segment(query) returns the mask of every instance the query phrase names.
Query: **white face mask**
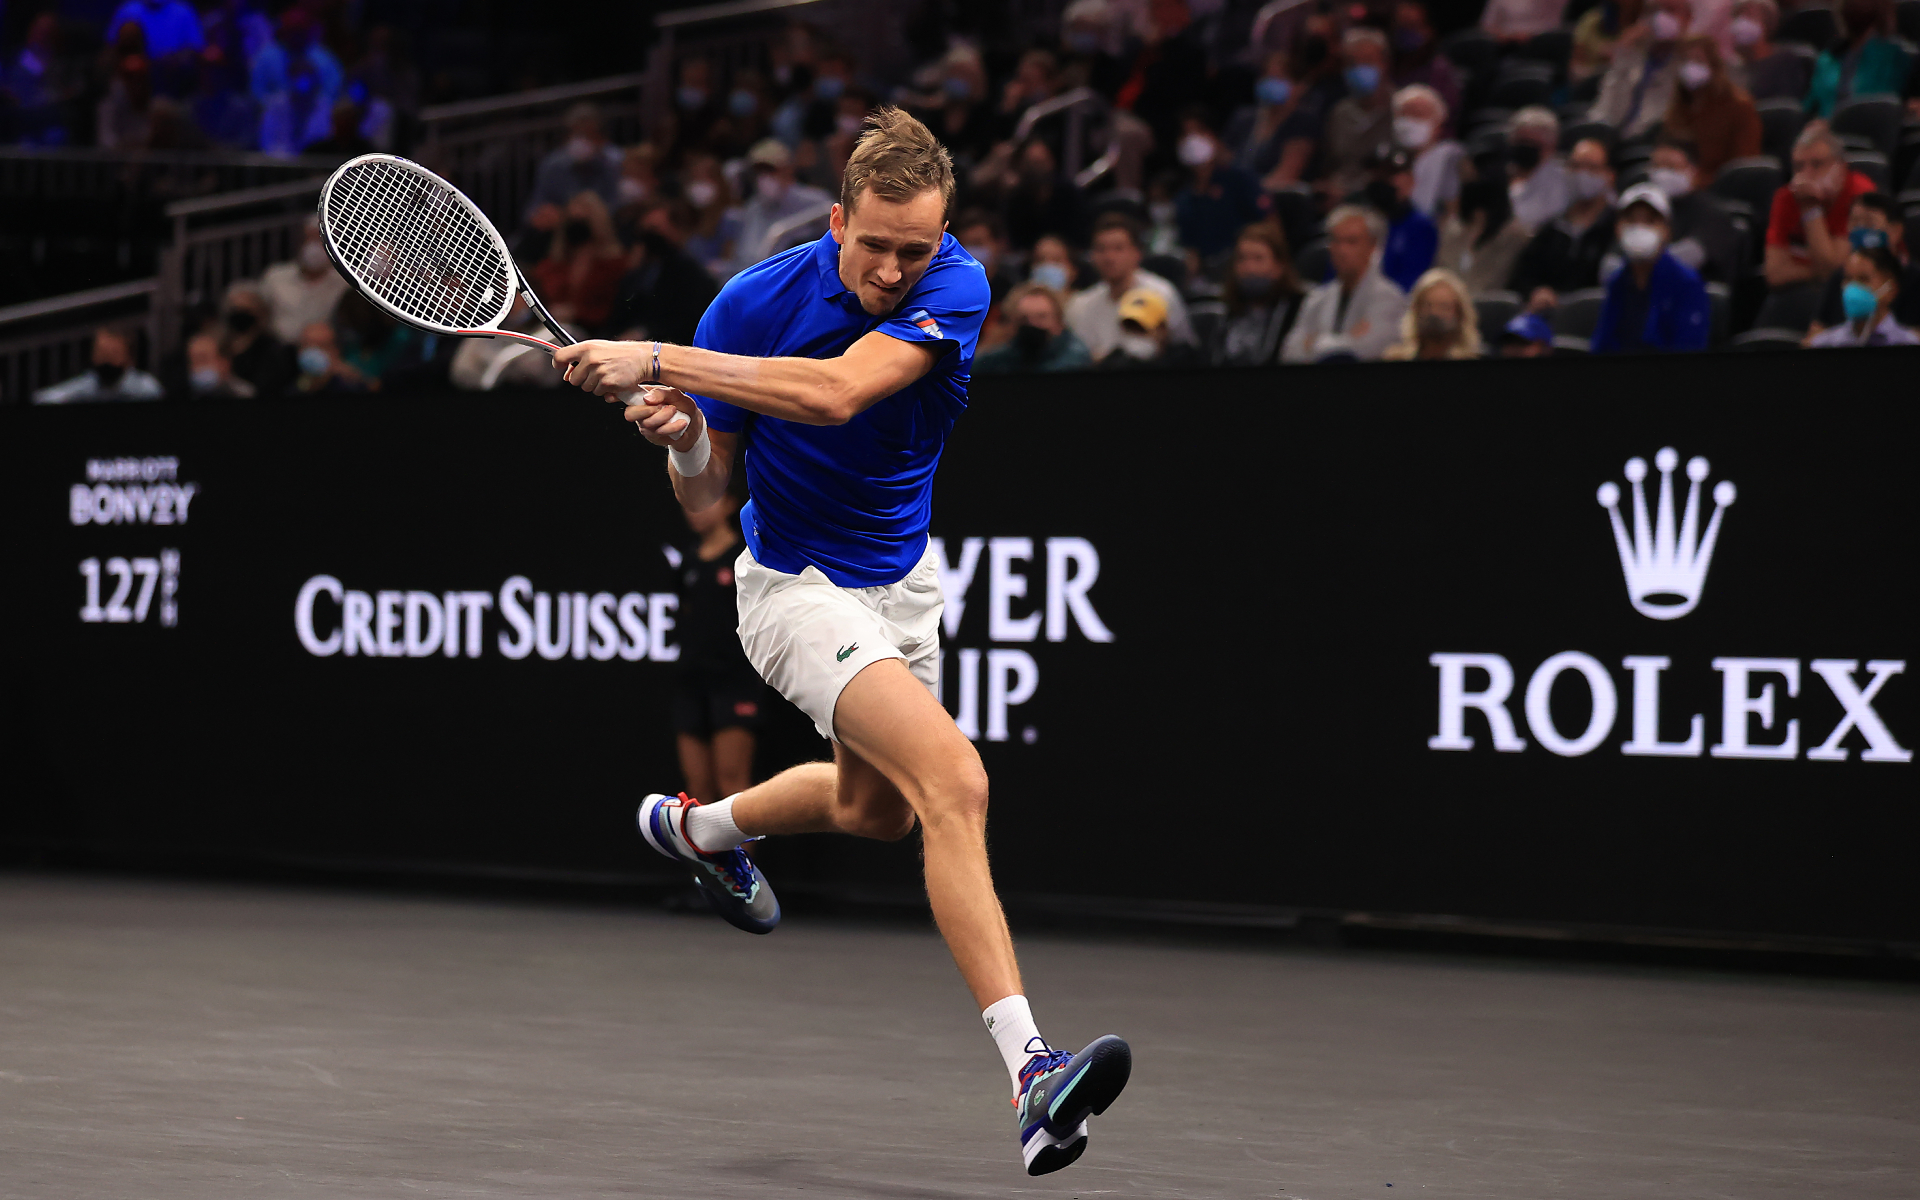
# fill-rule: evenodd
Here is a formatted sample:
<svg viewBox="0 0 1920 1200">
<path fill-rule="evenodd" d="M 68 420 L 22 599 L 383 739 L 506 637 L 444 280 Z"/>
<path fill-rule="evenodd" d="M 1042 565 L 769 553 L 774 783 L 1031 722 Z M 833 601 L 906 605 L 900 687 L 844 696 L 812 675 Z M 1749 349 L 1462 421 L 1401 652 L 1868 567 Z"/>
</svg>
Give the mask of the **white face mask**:
<svg viewBox="0 0 1920 1200">
<path fill-rule="evenodd" d="M 1622 226 L 1619 235 L 1622 248 L 1628 257 L 1636 261 L 1644 261 L 1657 257 L 1663 248 L 1663 239 L 1658 229 L 1650 225 L 1635 223 Z"/>
<path fill-rule="evenodd" d="M 1681 64 L 1678 70 L 1679 79 L 1688 90 L 1697 90 L 1706 85 L 1711 77 L 1711 68 L 1706 64 L 1695 61 L 1688 61 Z"/>
<path fill-rule="evenodd" d="M 619 201 L 622 205 L 639 203 L 647 197 L 647 189 L 644 183 L 637 179 L 629 177 L 622 177 L 617 183 L 617 193 Z"/>
<path fill-rule="evenodd" d="M 755 184 L 756 195 L 766 203 L 777 203 L 786 193 L 786 185 L 779 177 L 771 172 L 761 172 L 756 175 Z"/>
<path fill-rule="evenodd" d="M 1033 266 L 1028 277 L 1034 282 L 1059 290 L 1064 290 L 1069 286 L 1070 278 L 1067 267 L 1061 263 L 1043 262 Z"/>
<path fill-rule="evenodd" d="M 1435 134 L 1435 122 L 1420 118 L 1397 118 L 1393 123 L 1395 140 L 1406 149 L 1417 150 L 1426 147 L 1432 140 Z"/>
<path fill-rule="evenodd" d="M 1681 29 L 1679 18 L 1665 10 L 1655 12 L 1650 21 L 1651 32 L 1654 40 L 1661 42 L 1671 42 L 1679 37 Z"/>
<path fill-rule="evenodd" d="M 1730 22 L 1729 29 L 1731 40 L 1737 46 L 1746 47 L 1756 45 L 1764 35 L 1764 28 L 1760 22 L 1746 17 L 1739 17 Z"/>
<path fill-rule="evenodd" d="M 1649 182 L 1671 198 L 1687 195 L 1692 189 L 1693 183 L 1690 172 L 1674 168 L 1654 168 L 1649 173 Z"/>
<path fill-rule="evenodd" d="M 1154 339 L 1150 335 L 1140 334 L 1124 333 L 1119 338 L 1118 347 L 1130 358 L 1148 360 L 1156 356 L 1158 348 Z"/>
<path fill-rule="evenodd" d="M 317 242 L 307 242 L 301 246 L 298 257 L 298 263 L 305 272 L 316 275 L 322 273 L 329 264 L 324 248 Z"/>
<path fill-rule="evenodd" d="M 1195 132 L 1182 138 L 1178 147 L 1179 158 L 1183 165 L 1194 168 L 1204 165 L 1212 161 L 1214 157 L 1214 144 L 1211 139 Z"/>
<path fill-rule="evenodd" d="M 1602 195 L 1608 187 L 1608 180 L 1602 175 L 1587 170 L 1571 170 L 1567 174 L 1571 191 L 1576 199 L 1582 201 L 1592 200 Z"/>
<path fill-rule="evenodd" d="M 566 150 L 570 159 L 576 163 L 585 163 L 594 156 L 594 143 L 588 138 L 576 136 L 570 139 L 566 144 Z"/>
<path fill-rule="evenodd" d="M 712 205 L 718 197 L 718 187 L 711 181 L 697 179 L 687 183 L 685 189 L 687 199 L 694 207 L 703 209 Z"/>
<path fill-rule="evenodd" d="M 858 115 L 842 113 L 836 117 L 836 127 L 839 133 L 847 135 L 854 135 L 860 132 L 864 124 L 864 118 Z"/>
<path fill-rule="evenodd" d="M 1175 220 L 1177 213 L 1177 207 L 1175 203 L 1170 201 L 1154 201 L 1147 206 L 1150 218 L 1153 224 L 1160 226 L 1171 225 Z"/>
</svg>

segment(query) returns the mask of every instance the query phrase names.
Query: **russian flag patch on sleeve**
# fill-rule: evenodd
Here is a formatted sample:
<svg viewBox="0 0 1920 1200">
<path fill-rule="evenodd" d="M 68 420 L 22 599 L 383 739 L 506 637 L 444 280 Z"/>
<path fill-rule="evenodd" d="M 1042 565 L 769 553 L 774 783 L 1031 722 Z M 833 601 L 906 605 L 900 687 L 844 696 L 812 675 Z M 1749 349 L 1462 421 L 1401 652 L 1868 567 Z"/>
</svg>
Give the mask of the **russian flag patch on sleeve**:
<svg viewBox="0 0 1920 1200">
<path fill-rule="evenodd" d="M 926 310 L 920 309 L 909 314 L 908 319 L 930 339 L 943 340 L 943 336 L 939 327 L 936 322 Z"/>
</svg>

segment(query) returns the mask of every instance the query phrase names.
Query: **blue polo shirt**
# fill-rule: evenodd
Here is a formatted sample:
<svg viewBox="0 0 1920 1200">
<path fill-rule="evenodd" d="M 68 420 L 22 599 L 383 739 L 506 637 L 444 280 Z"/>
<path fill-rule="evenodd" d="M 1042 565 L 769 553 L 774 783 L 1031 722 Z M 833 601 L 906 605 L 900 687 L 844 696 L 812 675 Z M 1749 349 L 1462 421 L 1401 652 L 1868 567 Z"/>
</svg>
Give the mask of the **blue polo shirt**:
<svg viewBox="0 0 1920 1200">
<path fill-rule="evenodd" d="M 792 575 L 814 565 L 839 587 L 865 587 L 895 584 L 909 573 L 925 552 L 933 477 L 948 433 L 965 406 L 971 363 L 991 295 L 983 269 L 950 234 L 944 235 L 926 272 L 890 316 L 871 317 L 838 278 L 839 245 L 829 233 L 815 243 L 794 248 L 733 275 L 701 319 L 693 345 L 723 353 L 761 357 L 835 358 L 872 330 L 904 341 L 939 344 L 941 356 L 923 377 L 839 426 L 813 426 L 757 414 L 709 397 L 694 396 L 712 429 L 741 434 L 751 499 L 740 515 L 747 544 L 759 563 Z"/>
</svg>

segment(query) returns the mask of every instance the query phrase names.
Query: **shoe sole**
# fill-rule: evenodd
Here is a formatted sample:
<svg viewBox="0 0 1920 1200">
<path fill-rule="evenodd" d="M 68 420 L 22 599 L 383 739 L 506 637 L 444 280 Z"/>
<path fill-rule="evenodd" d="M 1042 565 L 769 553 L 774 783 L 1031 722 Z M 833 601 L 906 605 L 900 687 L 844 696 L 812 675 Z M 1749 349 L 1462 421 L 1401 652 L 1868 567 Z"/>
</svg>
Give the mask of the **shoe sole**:
<svg viewBox="0 0 1920 1200">
<path fill-rule="evenodd" d="M 1057 1137 L 1068 1137 L 1088 1116 L 1103 1114 L 1124 1089 L 1130 1077 L 1131 1053 L 1128 1043 L 1115 1035 L 1105 1035 L 1091 1043 L 1075 1056 L 1074 1075 L 1069 1083 L 1051 1102 L 1045 1121 L 1047 1131 Z"/>
<path fill-rule="evenodd" d="M 652 825 L 652 817 L 660 803 L 671 798 L 660 794 L 651 794 L 644 799 L 637 815 L 637 822 L 639 830 L 647 844 L 657 852 L 676 862 L 685 862 L 670 846 L 664 845 L 656 838 Z"/>
<path fill-rule="evenodd" d="M 1027 1173 L 1031 1176 L 1039 1176 L 1059 1171 L 1076 1162 L 1083 1154 L 1088 1143 L 1087 1136 L 1081 1135 L 1038 1150 L 1031 1162 L 1027 1164 Z"/>
</svg>

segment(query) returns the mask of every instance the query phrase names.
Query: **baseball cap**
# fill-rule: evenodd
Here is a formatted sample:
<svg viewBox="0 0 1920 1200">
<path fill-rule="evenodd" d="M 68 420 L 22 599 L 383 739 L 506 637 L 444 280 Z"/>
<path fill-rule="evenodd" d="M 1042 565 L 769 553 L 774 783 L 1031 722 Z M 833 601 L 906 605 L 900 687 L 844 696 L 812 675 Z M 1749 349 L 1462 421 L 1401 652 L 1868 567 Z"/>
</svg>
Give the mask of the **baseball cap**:
<svg viewBox="0 0 1920 1200">
<path fill-rule="evenodd" d="M 791 162 L 791 153 L 784 143 L 771 137 L 760 140 L 751 147 L 745 157 L 750 166 L 767 166 L 777 169 L 786 167 Z"/>
<path fill-rule="evenodd" d="M 1544 317 L 1537 313 L 1527 312 L 1516 316 L 1507 323 L 1503 332 L 1503 339 L 1511 338 L 1528 342 L 1551 342 L 1553 337 L 1551 327 Z"/>
<path fill-rule="evenodd" d="M 1147 288 L 1136 287 L 1125 293 L 1117 304 L 1117 316 L 1122 321 L 1132 321 L 1145 331 L 1151 332 L 1156 330 L 1167 321 L 1168 309 L 1165 299 L 1157 292 Z"/>
<path fill-rule="evenodd" d="M 1619 198 L 1616 208 L 1619 213 L 1625 213 L 1634 203 L 1644 203 L 1656 210 L 1664 220 L 1671 221 L 1671 208 L 1669 200 L 1665 192 L 1649 183 L 1640 183 L 1628 188 Z"/>
</svg>

